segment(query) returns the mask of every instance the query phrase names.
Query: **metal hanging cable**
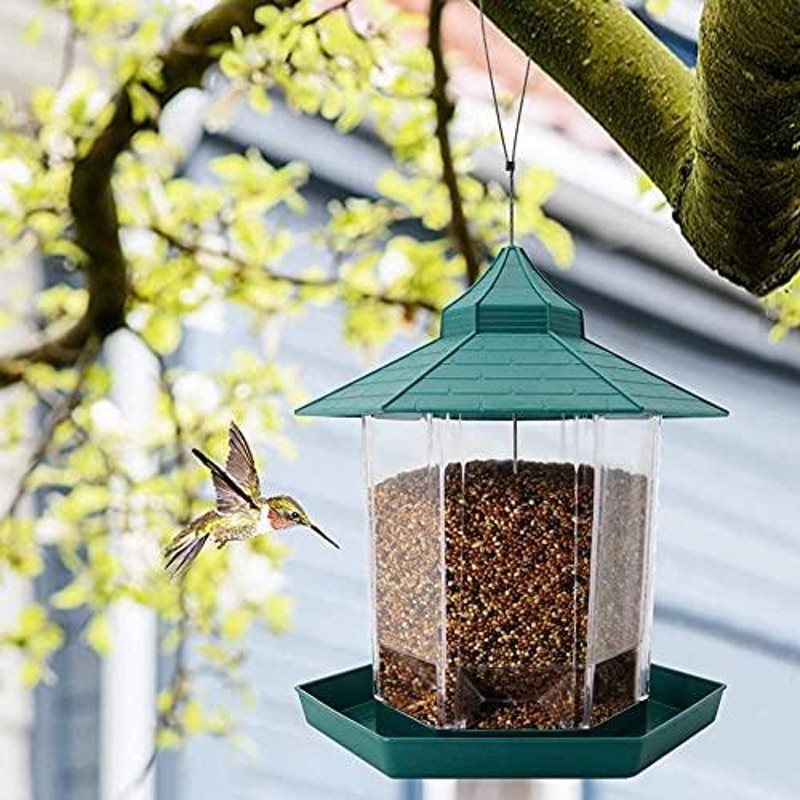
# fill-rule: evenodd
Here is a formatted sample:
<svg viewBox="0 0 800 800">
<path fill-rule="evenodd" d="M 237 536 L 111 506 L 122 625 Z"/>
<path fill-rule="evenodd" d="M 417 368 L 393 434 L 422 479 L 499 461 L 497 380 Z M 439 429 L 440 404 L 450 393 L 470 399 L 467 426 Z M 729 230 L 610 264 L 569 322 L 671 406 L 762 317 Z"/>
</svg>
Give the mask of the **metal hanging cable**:
<svg viewBox="0 0 800 800">
<path fill-rule="evenodd" d="M 490 56 L 483 0 L 479 0 L 479 11 L 482 40 L 493 103 L 503 151 L 505 159 L 505 168 L 509 175 L 509 236 L 511 245 L 514 245 L 515 225 L 515 183 L 516 155 L 523 108 L 527 89 L 531 65 L 531 59 L 527 60 L 510 150 L 509 150 L 504 132 L 500 108 Z"/>
</svg>

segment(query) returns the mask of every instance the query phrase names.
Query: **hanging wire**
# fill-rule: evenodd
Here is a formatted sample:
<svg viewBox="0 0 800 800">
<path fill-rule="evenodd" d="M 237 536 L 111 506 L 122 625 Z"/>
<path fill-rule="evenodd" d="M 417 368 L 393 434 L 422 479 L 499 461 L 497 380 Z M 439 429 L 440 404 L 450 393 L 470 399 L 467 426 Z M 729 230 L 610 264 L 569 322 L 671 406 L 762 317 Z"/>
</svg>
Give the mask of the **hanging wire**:
<svg viewBox="0 0 800 800">
<path fill-rule="evenodd" d="M 509 175 L 509 236 L 511 245 L 514 245 L 515 223 L 515 178 L 517 146 L 525 97 L 528 83 L 531 65 L 531 59 L 527 59 L 511 146 L 509 150 L 504 132 L 497 91 L 490 56 L 483 0 L 479 0 L 479 13 L 482 39 L 493 103 L 503 151 L 505 159 L 505 168 Z"/>
<path fill-rule="evenodd" d="M 516 476 L 518 470 L 518 420 L 515 414 L 512 418 L 513 444 L 513 471 Z"/>
</svg>

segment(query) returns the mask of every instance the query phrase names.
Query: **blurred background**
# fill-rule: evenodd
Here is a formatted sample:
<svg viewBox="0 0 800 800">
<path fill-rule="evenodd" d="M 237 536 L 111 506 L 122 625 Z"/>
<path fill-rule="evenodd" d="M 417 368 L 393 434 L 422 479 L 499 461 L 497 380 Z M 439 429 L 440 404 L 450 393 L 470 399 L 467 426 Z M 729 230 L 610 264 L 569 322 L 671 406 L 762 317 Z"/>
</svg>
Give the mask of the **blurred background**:
<svg viewBox="0 0 800 800">
<path fill-rule="evenodd" d="M 656 198 L 637 187 L 637 173 L 602 132 L 550 82 L 535 75 L 522 125 L 519 160 L 552 170 L 559 180 L 546 211 L 570 230 L 576 247 L 573 265 L 559 270 L 534 239 L 527 243 L 558 287 L 585 309 L 590 337 L 731 410 L 730 420 L 665 424 L 657 551 L 655 661 L 722 681 L 729 685 L 717 723 L 639 777 L 623 782 L 394 782 L 384 778 L 303 724 L 293 686 L 370 660 L 366 521 L 358 422 L 333 420 L 303 426 L 287 421 L 296 456 L 270 454 L 269 480 L 282 490 L 299 496 L 344 548 L 333 555 L 310 537 L 296 538 L 284 569 L 285 588 L 296 604 L 290 629 L 279 637 L 263 631 L 248 633 L 246 672 L 257 698 L 240 723 L 257 750 L 252 753 L 208 736 L 159 757 L 154 777 L 133 788 L 124 800 L 320 800 L 324 798 L 386 800 L 656 800 L 795 800 L 800 794 L 796 755 L 796 722 L 800 715 L 800 474 L 797 441 L 800 400 L 800 338 L 770 341 L 770 323 L 756 301 L 700 266 Z M 80 610 L 54 612 L 67 638 L 50 665 L 58 681 L 24 692 L 10 667 L 0 678 L 0 800 L 119 800 L 147 756 L 155 692 L 167 679 L 169 664 L 157 647 L 155 622 L 134 616 L 120 624 L 125 633 L 109 658 L 100 660 L 79 635 L 86 617 Z M 241 108 L 227 128 L 210 132 L 203 123 L 209 97 L 221 91 L 222 81 L 212 75 L 206 93 L 194 93 L 163 121 L 185 145 L 184 175 L 201 184 L 216 181 L 209 162 L 218 156 L 255 147 L 274 165 L 300 159 L 310 166 L 306 214 L 286 220 L 287 226 L 320 226 L 331 199 L 373 195 L 376 178 L 393 160 L 381 141 L 362 126 L 344 137 L 320 117 L 299 116 L 276 100 L 268 120 Z M 298 382 L 313 396 L 362 372 L 366 362 L 342 337 L 341 310 L 335 305 L 292 319 L 281 331 L 280 356 L 298 366 Z M 0 91 L 21 96 L 59 71 L 63 29 L 49 17 L 36 47 L 28 48 L 22 39 L 37 4 L 27 0 L 4 0 L 0 7 Z M 466 34 L 454 8 L 447 43 L 461 57 L 452 82 L 461 104 L 455 136 L 467 134 L 491 113 L 478 38 Z M 174 359 L 199 369 L 223 367 L 233 346 L 255 336 L 235 312 L 223 307 L 216 319 L 189 326 Z M 676 0 L 656 19 L 636 5 L 637 14 L 688 64 L 693 63 L 700 2 Z M 53 556 L 33 587 L 15 578 L 0 583 L 0 612 L 8 618 L 31 596 L 63 583 L 63 565 Z M 126 415 L 147 414 L 147 402 L 137 405 L 139 354 L 120 345 L 119 361 L 129 388 Z M 46 280 L 46 263 L 34 260 L 0 277 L 2 294 Z M 510 46 L 493 36 L 499 74 L 515 92 L 522 64 Z M 479 170 L 488 178 L 503 179 L 501 151 L 495 146 L 482 149 Z M 390 342 L 381 358 L 411 347 L 417 335 Z M 290 266 L 303 264 L 300 248 L 291 253 Z"/>
</svg>

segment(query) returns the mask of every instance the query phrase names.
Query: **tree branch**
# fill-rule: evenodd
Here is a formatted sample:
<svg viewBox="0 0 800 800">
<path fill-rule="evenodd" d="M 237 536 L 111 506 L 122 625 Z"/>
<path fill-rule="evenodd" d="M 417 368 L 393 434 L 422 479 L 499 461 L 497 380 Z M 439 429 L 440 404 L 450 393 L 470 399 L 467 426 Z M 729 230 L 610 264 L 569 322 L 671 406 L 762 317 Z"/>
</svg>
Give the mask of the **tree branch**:
<svg viewBox="0 0 800 800">
<path fill-rule="evenodd" d="M 67 32 L 64 41 L 60 71 L 57 85 L 59 88 L 63 87 L 73 68 L 79 36 L 79 32 L 72 18 L 70 18 Z"/>
<path fill-rule="evenodd" d="M 663 191 L 686 238 L 709 267 L 753 293 L 762 294 L 786 282 L 800 267 L 800 19 L 795 1 L 777 0 L 753 3 L 748 0 L 706 0 L 701 29 L 697 80 L 618 0 L 484 0 L 487 15 L 568 92 L 609 132 Z"/>
<path fill-rule="evenodd" d="M 449 132 L 449 127 L 454 111 L 454 106 L 448 95 L 447 88 L 449 78 L 444 58 L 442 42 L 442 17 L 447 0 L 430 0 L 427 46 L 432 56 L 434 70 L 431 97 L 435 106 L 436 122 L 435 133 L 442 163 L 442 178 L 447 189 L 450 201 L 451 211 L 450 229 L 457 249 L 465 260 L 467 277 L 469 284 L 475 283 L 480 274 L 480 267 L 475 245 L 469 229 L 464 210 L 454 163 Z"/>
<path fill-rule="evenodd" d="M 677 212 L 684 234 L 704 260 L 728 278 L 761 296 L 789 280 L 800 268 L 800 6 L 788 0 L 754 3 L 747 0 L 706 0 L 701 24 L 694 118 L 695 156 Z"/>
<path fill-rule="evenodd" d="M 21 381 L 28 364 L 43 362 L 59 367 L 74 366 L 88 340 L 95 335 L 101 340 L 125 324 L 125 308 L 129 292 L 127 268 L 119 237 L 117 210 L 111 182 L 116 159 L 129 145 L 134 135 L 151 123 L 135 120 L 127 86 L 122 86 L 112 102 L 114 110 L 110 123 L 93 143 L 89 152 L 75 163 L 69 195 L 69 202 L 75 226 L 75 241 L 88 257 L 84 269 L 89 300 L 85 315 L 69 330 L 59 337 L 0 361 L 0 388 Z M 220 55 L 219 46 L 231 43 L 232 29 L 239 28 L 245 35 L 258 30 L 253 14 L 266 0 L 223 0 L 199 18 L 161 55 L 163 88 L 152 93 L 161 107 L 186 88 L 199 85 L 206 70 Z M 292 7 L 298 0 L 269 0 L 270 4 L 283 8 Z"/>
</svg>

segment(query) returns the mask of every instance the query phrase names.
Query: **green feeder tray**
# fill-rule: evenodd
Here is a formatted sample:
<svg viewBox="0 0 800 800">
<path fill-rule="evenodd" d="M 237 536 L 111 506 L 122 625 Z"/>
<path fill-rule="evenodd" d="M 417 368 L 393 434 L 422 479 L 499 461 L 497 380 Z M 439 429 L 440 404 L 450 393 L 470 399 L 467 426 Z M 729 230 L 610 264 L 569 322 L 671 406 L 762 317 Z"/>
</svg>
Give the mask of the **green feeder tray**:
<svg viewBox="0 0 800 800">
<path fill-rule="evenodd" d="M 582 778 L 587 779 L 632 777 L 714 722 L 725 686 L 720 683 L 661 666 L 652 665 L 650 698 L 593 729 L 576 731 L 532 730 L 495 731 L 475 730 L 437 730 L 425 726 L 373 699 L 372 667 L 368 665 L 297 686 L 307 723 L 389 777 L 410 779 L 433 778 Z"/>
</svg>

